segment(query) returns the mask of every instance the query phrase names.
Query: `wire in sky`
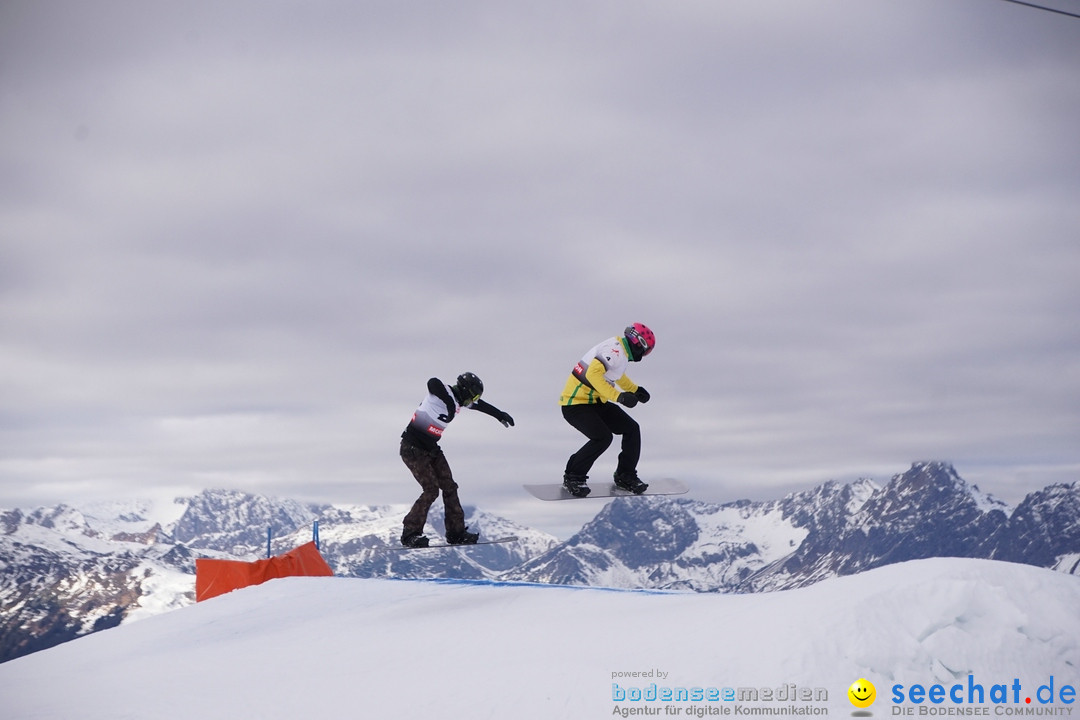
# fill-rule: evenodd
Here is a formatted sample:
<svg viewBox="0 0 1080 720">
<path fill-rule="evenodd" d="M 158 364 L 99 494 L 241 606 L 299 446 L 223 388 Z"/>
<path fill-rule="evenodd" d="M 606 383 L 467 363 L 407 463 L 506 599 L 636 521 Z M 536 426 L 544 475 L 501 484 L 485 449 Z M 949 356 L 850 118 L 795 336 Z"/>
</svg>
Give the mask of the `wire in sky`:
<svg viewBox="0 0 1080 720">
<path fill-rule="evenodd" d="M 1003 0 L 1006 2 L 1010 2 L 1016 4 L 1034 8 L 1075 18 L 1080 18 L 1080 14 L 1076 14 L 1069 12 L 1034 4 L 1020 0 Z"/>
</svg>

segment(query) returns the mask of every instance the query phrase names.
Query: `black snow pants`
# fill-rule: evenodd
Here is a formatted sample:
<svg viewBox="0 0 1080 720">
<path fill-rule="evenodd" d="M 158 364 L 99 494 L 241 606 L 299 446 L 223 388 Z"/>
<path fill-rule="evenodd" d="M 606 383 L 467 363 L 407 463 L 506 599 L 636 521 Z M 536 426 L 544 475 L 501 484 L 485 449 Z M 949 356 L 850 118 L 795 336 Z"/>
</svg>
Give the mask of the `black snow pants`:
<svg viewBox="0 0 1080 720">
<path fill-rule="evenodd" d="M 640 427 L 634 419 L 615 403 L 590 404 L 562 406 L 562 413 L 567 422 L 587 437 L 589 441 L 568 459 L 565 472 L 568 476 L 585 477 L 594 463 L 610 445 L 615 434 L 622 436 L 621 449 L 618 459 L 616 474 L 635 471 L 640 457 L 641 442 Z"/>
</svg>

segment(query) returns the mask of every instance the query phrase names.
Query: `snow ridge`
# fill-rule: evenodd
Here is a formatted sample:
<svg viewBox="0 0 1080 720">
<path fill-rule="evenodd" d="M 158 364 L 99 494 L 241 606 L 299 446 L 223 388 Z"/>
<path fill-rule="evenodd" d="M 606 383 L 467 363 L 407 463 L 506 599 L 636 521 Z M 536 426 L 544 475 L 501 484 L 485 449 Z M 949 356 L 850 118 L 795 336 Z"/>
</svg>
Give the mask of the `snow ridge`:
<svg viewBox="0 0 1080 720">
<path fill-rule="evenodd" d="M 0 666 L 0 696 L 10 720 L 110 720 L 121 717 L 185 720 L 189 718 L 403 717 L 596 718 L 613 716 L 612 684 L 696 687 L 778 687 L 789 683 L 825 691 L 815 708 L 833 717 L 853 714 L 845 691 L 855 678 L 867 678 L 878 687 L 874 717 L 891 716 L 890 687 L 965 683 L 969 675 L 984 685 L 1015 680 L 1030 694 L 1053 677 L 1057 687 L 1076 686 L 1080 655 L 1080 584 L 1076 578 L 1033 567 L 993 561 L 951 558 L 911 561 L 786 592 L 754 594 L 628 592 L 483 581 L 436 582 L 330 578 L 288 578 L 245 589 L 142 622 L 126 625 Z M 677 708 L 682 717 L 720 703 L 633 703 L 635 708 Z M 612 678 L 623 670 L 665 673 L 650 679 Z M 775 703 L 741 703 L 744 709 L 775 707 Z M 1025 711 L 1023 700 L 998 709 Z M 402 672 L 416 664 L 419 648 L 422 672 Z"/>
</svg>

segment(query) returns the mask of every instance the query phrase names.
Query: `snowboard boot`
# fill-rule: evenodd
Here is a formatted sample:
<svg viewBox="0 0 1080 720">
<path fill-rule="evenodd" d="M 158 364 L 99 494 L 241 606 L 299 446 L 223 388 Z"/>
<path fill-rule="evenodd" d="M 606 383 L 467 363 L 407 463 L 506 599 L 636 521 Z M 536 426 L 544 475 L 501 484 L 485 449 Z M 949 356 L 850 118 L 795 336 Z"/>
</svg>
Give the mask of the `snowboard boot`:
<svg viewBox="0 0 1080 720">
<path fill-rule="evenodd" d="M 637 475 L 636 471 L 632 471 L 616 472 L 614 475 L 614 482 L 617 487 L 631 492 L 635 494 L 642 494 L 649 486 L 640 480 Z"/>
<path fill-rule="evenodd" d="M 564 474 L 564 479 L 563 486 L 573 497 L 583 498 L 588 496 L 591 490 L 586 484 L 587 476 Z"/>
<path fill-rule="evenodd" d="M 447 533 L 446 538 L 448 544 L 455 545 L 474 544 L 478 541 L 479 535 L 476 533 L 469 533 L 467 527 L 459 533 Z"/>
<path fill-rule="evenodd" d="M 401 538 L 401 542 L 403 546 L 411 548 L 425 548 L 429 546 L 429 539 L 420 532 L 415 532 L 407 534 L 403 534 Z"/>
</svg>

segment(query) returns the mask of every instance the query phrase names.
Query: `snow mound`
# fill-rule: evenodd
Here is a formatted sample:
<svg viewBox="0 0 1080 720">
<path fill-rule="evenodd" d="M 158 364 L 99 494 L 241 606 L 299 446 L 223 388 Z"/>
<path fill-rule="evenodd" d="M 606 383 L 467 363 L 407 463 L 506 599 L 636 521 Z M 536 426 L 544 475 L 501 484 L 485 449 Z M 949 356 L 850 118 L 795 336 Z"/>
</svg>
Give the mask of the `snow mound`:
<svg viewBox="0 0 1080 720">
<path fill-rule="evenodd" d="M 934 559 L 899 564 L 790 591 L 749 595 L 647 592 L 513 583 L 289 577 L 100 633 L 0 665 L 0 695 L 8 720 L 111 720 L 122 716 L 165 720 L 199 718 L 393 717 L 606 718 L 628 706 L 665 708 L 661 703 L 619 702 L 614 687 L 809 688 L 827 693 L 828 714 L 850 715 L 847 687 L 863 676 L 878 686 L 877 717 L 889 716 L 890 686 L 963 682 L 972 674 L 985 686 L 1017 680 L 1032 691 L 1053 676 L 1057 685 L 1080 684 L 1080 578 L 1033 567 L 984 560 Z M 686 717 L 694 703 L 675 703 Z"/>
</svg>

